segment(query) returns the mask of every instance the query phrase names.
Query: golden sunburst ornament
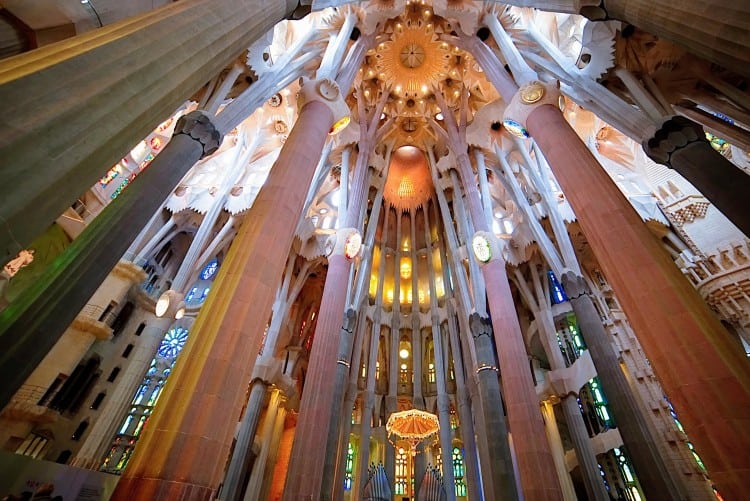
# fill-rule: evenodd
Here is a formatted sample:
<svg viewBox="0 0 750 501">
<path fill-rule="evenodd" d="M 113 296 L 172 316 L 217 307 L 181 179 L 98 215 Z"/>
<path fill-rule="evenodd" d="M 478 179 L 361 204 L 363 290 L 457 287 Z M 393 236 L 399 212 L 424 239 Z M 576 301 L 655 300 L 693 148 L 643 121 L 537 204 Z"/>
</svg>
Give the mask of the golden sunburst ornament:
<svg viewBox="0 0 750 501">
<path fill-rule="evenodd" d="M 539 82 L 532 82 L 520 88 L 520 96 L 522 101 L 527 104 L 532 104 L 537 102 L 541 100 L 545 94 L 545 89 L 543 85 Z"/>
<path fill-rule="evenodd" d="M 439 40 L 435 34 L 433 25 L 419 22 L 407 22 L 395 24 L 392 39 L 381 43 L 375 48 L 375 69 L 380 79 L 389 83 L 393 92 L 400 97 L 407 99 L 427 96 L 432 91 L 433 85 L 446 77 L 450 69 L 452 56 L 448 44 Z"/>
</svg>

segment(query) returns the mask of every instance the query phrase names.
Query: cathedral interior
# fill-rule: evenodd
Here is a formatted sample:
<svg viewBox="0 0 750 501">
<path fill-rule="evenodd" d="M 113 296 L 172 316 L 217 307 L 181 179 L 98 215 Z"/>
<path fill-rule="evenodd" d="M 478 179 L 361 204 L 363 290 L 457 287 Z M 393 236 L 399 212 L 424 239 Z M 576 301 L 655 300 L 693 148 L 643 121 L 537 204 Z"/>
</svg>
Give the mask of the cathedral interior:
<svg viewBox="0 0 750 501">
<path fill-rule="evenodd" d="M 314 0 L 0 1 L 0 264 L 0 494 L 14 499 L 189 500 L 551 500 L 745 500 L 750 457 L 750 6 L 746 2 L 638 0 Z"/>
</svg>

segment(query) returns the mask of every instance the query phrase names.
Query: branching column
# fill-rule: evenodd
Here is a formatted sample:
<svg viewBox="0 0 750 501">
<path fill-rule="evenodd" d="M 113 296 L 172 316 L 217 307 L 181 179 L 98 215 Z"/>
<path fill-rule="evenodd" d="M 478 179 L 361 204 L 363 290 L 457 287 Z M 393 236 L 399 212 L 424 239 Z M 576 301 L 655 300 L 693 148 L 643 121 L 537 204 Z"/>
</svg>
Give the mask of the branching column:
<svg viewBox="0 0 750 501">
<path fill-rule="evenodd" d="M 679 413 L 686 430 L 720 491 L 727 498 L 742 498 L 744 479 L 750 469 L 750 456 L 741 452 L 750 449 L 750 365 L 702 299 L 678 269 L 610 178 L 565 120 L 556 105 L 555 89 L 546 85 L 540 100 L 538 90 L 522 88 L 505 114 L 526 126 L 544 154 L 576 214 L 592 249 L 605 274 L 612 285 L 662 385 Z M 707 402 L 714 408 L 706 411 Z"/>
<path fill-rule="evenodd" d="M 562 495 L 549 445 L 546 440 L 544 424 L 530 371 L 527 362 L 527 355 L 505 268 L 505 263 L 495 244 L 495 250 L 481 268 L 484 278 L 496 347 L 500 366 L 504 400 L 507 408 L 508 422 L 513 438 L 523 494 L 526 499 L 561 499 Z M 458 138 L 458 128 L 452 113 L 446 113 L 445 118 L 448 134 L 456 159 L 471 216 L 476 230 L 489 244 L 493 244 L 495 237 L 491 232 L 481 205 L 480 197 L 464 142 Z"/>
<path fill-rule="evenodd" d="M 307 189 L 332 124 L 346 113 L 346 107 L 333 81 L 305 81 L 298 97 L 301 107 L 297 121 L 276 162 L 238 234 L 218 275 L 214 288 L 194 325 L 183 356 L 169 380 L 131 461 L 114 494 L 114 500 L 207 499 L 214 495 L 221 478 L 245 395 L 245 389 L 262 341 L 265 322 L 258 319 L 267 319 L 279 284 Z"/>
</svg>

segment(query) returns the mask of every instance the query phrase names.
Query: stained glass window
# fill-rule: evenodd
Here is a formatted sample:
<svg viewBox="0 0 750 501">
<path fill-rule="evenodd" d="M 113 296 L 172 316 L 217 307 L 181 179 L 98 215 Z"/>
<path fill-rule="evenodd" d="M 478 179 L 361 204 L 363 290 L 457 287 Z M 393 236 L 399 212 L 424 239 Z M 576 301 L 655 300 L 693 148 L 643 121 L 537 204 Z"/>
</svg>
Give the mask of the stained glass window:
<svg viewBox="0 0 750 501">
<path fill-rule="evenodd" d="M 352 490 L 353 478 L 354 454 L 355 453 L 353 445 L 352 446 L 351 441 L 348 445 L 346 460 L 345 465 L 345 469 L 344 490 Z"/>
<path fill-rule="evenodd" d="M 467 493 L 466 485 L 464 480 L 465 472 L 463 458 L 461 451 L 458 447 L 454 447 L 452 451 L 452 455 L 453 471 L 455 483 L 455 492 L 457 497 L 465 497 Z"/>
<path fill-rule="evenodd" d="M 602 392 L 598 378 L 597 376 L 589 381 L 588 385 L 594 401 L 596 412 L 604 423 L 609 428 L 613 428 L 614 424 L 611 415 L 609 411 L 607 402 Z"/>
<path fill-rule="evenodd" d="M 218 269 L 218 260 L 215 258 L 207 264 L 203 269 L 200 274 L 200 279 L 207 280 L 213 277 Z"/>
<path fill-rule="evenodd" d="M 559 304 L 568 300 L 568 299 L 562 286 L 553 272 L 551 270 L 547 272 L 551 287 L 550 293 L 553 304 Z"/>
<path fill-rule="evenodd" d="M 148 425 L 149 418 L 175 362 L 188 337 L 188 330 L 181 327 L 175 327 L 166 333 L 156 355 L 152 361 L 146 375 L 133 396 L 132 403 L 128 413 L 121 424 L 111 444 L 111 448 L 103 459 L 100 469 L 109 473 L 120 474 L 126 466 L 138 439 L 142 432 Z"/>
<path fill-rule="evenodd" d="M 188 334 L 188 330 L 181 327 L 176 327 L 168 331 L 158 349 L 158 354 L 163 357 L 168 358 L 175 358 L 179 353 L 187 340 Z"/>
<path fill-rule="evenodd" d="M 408 471 L 408 452 L 402 446 L 396 450 L 395 469 L 395 476 L 396 480 L 395 485 L 395 494 L 401 495 L 406 494 Z"/>
</svg>

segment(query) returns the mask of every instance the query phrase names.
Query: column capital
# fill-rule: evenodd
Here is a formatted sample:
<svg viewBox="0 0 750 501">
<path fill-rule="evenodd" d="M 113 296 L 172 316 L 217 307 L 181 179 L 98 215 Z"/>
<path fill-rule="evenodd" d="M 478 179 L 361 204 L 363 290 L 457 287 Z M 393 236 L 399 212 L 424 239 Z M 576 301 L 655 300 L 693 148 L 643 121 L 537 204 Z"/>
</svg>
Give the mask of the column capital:
<svg viewBox="0 0 750 501">
<path fill-rule="evenodd" d="M 506 108 L 503 117 L 503 125 L 510 133 L 518 137 L 526 138 L 530 137 L 527 129 L 526 122 L 530 114 L 539 107 L 546 105 L 551 105 L 556 107 L 560 107 L 560 101 L 562 96 L 556 84 L 546 83 L 538 81 L 532 81 L 520 87 Z"/>
<path fill-rule="evenodd" d="M 590 293 L 591 291 L 585 279 L 580 275 L 570 270 L 564 272 L 560 278 L 563 287 L 567 296 L 571 300 Z"/>
<path fill-rule="evenodd" d="M 473 337 L 477 338 L 483 335 L 490 336 L 492 333 L 492 325 L 489 318 L 481 316 L 479 313 L 474 312 L 471 315 L 469 320 L 470 328 Z"/>
<path fill-rule="evenodd" d="M 329 258 L 333 256 L 343 256 L 349 260 L 353 260 L 360 256 L 362 252 L 362 237 L 359 231 L 355 228 L 342 228 L 337 230 L 334 234 L 330 235 L 325 244 L 326 253 Z"/>
<path fill-rule="evenodd" d="M 189 113 L 179 118 L 174 130 L 173 136 L 184 134 L 190 137 L 201 144 L 203 152 L 201 158 L 205 157 L 212 154 L 217 151 L 223 139 L 221 134 L 212 122 L 211 118 L 205 111 L 197 110 Z"/>
<path fill-rule="evenodd" d="M 502 259 L 502 251 L 499 239 L 493 233 L 486 231 L 477 231 L 472 238 L 471 246 L 475 257 L 479 263 L 480 267 L 485 265 L 494 260 Z"/>
<path fill-rule="evenodd" d="M 697 142 L 706 141 L 704 131 L 701 125 L 682 116 L 673 116 L 664 121 L 659 129 L 655 132 L 653 136 L 643 142 L 643 148 L 649 158 L 656 162 L 667 166 L 673 168 L 671 158 L 674 153 L 684 148 L 690 144 Z"/>
<path fill-rule="evenodd" d="M 331 134 L 335 134 L 347 126 L 350 121 L 350 111 L 344 100 L 345 96 L 342 93 L 337 83 L 333 79 L 324 78 L 322 79 L 315 79 L 303 80 L 297 98 L 298 109 L 300 110 L 307 104 L 313 101 L 317 101 L 323 104 L 330 109 L 333 115 L 333 124 L 329 132 Z"/>
</svg>

